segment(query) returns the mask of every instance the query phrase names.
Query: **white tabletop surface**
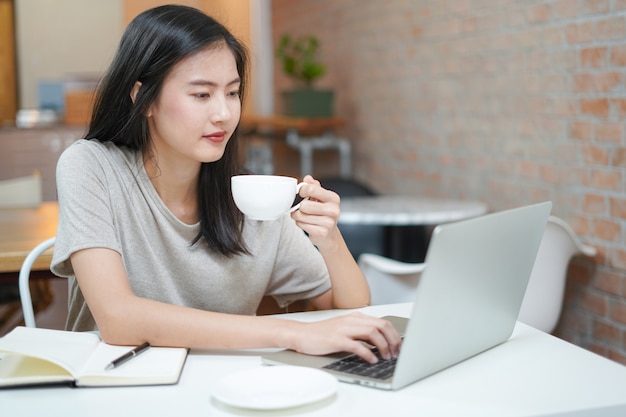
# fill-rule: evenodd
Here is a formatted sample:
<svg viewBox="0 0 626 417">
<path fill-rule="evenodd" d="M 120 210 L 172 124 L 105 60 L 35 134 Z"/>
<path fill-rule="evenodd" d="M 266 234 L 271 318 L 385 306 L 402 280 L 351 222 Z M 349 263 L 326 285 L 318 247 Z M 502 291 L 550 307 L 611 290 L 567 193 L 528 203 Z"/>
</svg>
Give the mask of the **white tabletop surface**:
<svg viewBox="0 0 626 417">
<path fill-rule="evenodd" d="M 339 223 L 344 224 L 367 224 L 390 225 L 435 225 L 483 215 L 487 212 L 487 205 L 477 201 L 430 198 L 403 196 L 381 195 L 368 197 L 345 197 L 341 199 L 341 212 Z"/>
<path fill-rule="evenodd" d="M 380 417 L 397 416 L 536 416 L 540 415 L 579 416 L 626 416 L 626 367 L 594 354 L 518 322 L 511 340 L 486 352 L 398 391 L 391 392 L 342 383 L 336 396 L 311 405 L 278 411 L 251 411 L 224 406 L 212 399 L 212 394 L 221 378 L 234 372 L 261 366 L 260 351 L 194 351 L 189 354 L 180 382 L 176 385 L 148 387 L 86 388 L 55 387 L 0 390 L 0 414 L 4 416 L 169 416 L 376 416 Z M 411 304 L 365 307 L 364 312 L 377 316 L 392 315 L 406 316 L 410 314 Z M 310 321 L 326 318 L 345 312 L 328 311 L 287 315 L 281 317 Z"/>
</svg>

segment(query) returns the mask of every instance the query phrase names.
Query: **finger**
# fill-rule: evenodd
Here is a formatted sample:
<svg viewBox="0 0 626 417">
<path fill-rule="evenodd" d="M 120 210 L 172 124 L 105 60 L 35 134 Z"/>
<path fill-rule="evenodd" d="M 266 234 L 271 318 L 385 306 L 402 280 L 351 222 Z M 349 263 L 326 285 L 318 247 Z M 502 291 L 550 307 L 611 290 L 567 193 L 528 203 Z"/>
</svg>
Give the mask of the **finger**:
<svg viewBox="0 0 626 417">
<path fill-rule="evenodd" d="M 393 326 L 390 321 L 382 319 L 374 319 L 367 317 L 368 321 L 368 325 L 372 326 L 370 331 L 365 340 L 371 344 L 377 347 L 381 355 L 385 359 L 390 359 L 398 356 L 399 351 L 401 344 L 401 337 Z"/>
<path fill-rule="evenodd" d="M 320 185 L 319 181 L 316 181 L 311 175 L 307 175 L 303 178 L 302 183 L 303 184 L 299 190 L 299 194 L 303 197 L 309 197 L 309 191 L 311 187 L 320 186 Z"/>
<path fill-rule="evenodd" d="M 369 337 L 369 343 L 377 348 L 381 357 L 386 360 L 393 358 L 390 351 L 390 347 L 388 342 L 383 335 L 377 328 Z"/>
<path fill-rule="evenodd" d="M 402 339 L 398 332 L 388 320 L 384 320 L 385 323 L 381 329 L 381 332 L 387 343 L 389 348 L 390 355 L 393 357 L 397 357 L 399 353 L 402 343 Z"/>
<path fill-rule="evenodd" d="M 378 357 L 373 353 L 371 349 L 362 343 L 356 341 L 347 351 L 356 355 L 360 357 L 369 363 L 374 364 L 378 362 Z"/>
<path fill-rule="evenodd" d="M 305 185 L 300 189 L 300 195 L 303 197 L 307 197 L 311 199 L 320 201 L 325 202 L 329 202 L 339 204 L 340 200 L 339 196 L 335 192 L 326 189 L 322 187 L 318 180 L 314 180 L 310 177 L 304 177 L 311 179 L 311 182 L 304 181 Z"/>
<path fill-rule="evenodd" d="M 320 182 L 318 181 L 310 175 L 307 174 L 303 179 L 303 182 L 320 185 Z"/>
<path fill-rule="evenodd" d="M 339 218 L 340 213 L 340 209 L 338 205 L 331 203 L 317 201 L 309 199 L 301 201 L 300 209 L 303 215 L 303 220 L 307 220 L 307 215 L 309 220 L 314 221 L 316 217 L 327 217 L 335 221 Z"/>
</svg>

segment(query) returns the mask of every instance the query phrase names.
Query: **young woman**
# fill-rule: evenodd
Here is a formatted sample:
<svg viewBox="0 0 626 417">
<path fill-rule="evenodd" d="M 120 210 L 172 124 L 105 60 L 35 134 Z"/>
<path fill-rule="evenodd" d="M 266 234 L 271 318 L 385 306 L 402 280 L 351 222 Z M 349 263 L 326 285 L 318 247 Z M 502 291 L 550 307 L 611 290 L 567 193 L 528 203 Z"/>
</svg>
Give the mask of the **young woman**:
<svg viewBox="0 0 626 417">
<path fill-rule="evenodd" d="M 161 6 L 142 13 L 127 27 L 112 63 L 99 88 L 87 136 L 66 149 L 57 166 L 57 181 L 60 215 L 52 269 L 56 274 L 70 278 L 70 307 L 67 328 L 77 331 L 98 329 L 107 343 L 135 345 L 148 340 L 152 345 L 198 348 L 233 348 L 284 347 L 311 354 L 350 351 L 374 363 L 377 359 L 360 341 L 375 344 L 386 358 L 397 354 L 401 340 L 388 321 L 354 313 L 330 320 L 308 324 L 254 315 L 263 295 L 272 295 L 281 306 L 306 298 L 317 309 L 362 307 L 369 303 L 369 288 L 338 231 L 339 197 L 308 175 L 300 192 L 304 200 L 299 210 L 276 221 L 259 222 L 247 219 L 235 208 L 230 189 L 230 176 L 240 173 L 237 154 L 237 130 L 247 78 L 246 50 L 222 25 L 195 9 L 182 6 Z"/>
</svg>

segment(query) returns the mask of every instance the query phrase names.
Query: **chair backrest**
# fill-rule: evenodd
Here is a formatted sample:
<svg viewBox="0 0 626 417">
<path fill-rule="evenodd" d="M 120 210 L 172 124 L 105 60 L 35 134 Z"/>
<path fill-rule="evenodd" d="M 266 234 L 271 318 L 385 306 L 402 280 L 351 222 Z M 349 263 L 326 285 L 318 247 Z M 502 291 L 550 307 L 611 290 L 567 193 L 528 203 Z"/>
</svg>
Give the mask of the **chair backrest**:
<svg viewBox="0 0 626 417">
<path fill-rule="evenodd" d="M 415 293 L 422 272 L 427 264 L 421 263 L 406 263 L 374 254 L 364 253 L 359 256 L 358 263 L 367 281 L 370 288 L 371 298 L 371 304 L 374 305 L 410 302 L 414 301 Z"/>
<path fill-rule="evenodd" d="M 581 254 L 592 257 L 597 253 L 596 248 L 582 244 L 570 226 L 560 218 L 551 215 L 548 221 L 531 275 L 519 315 L 519 320 L 523 322 L 551 334 L 556 327 L 561 313 L 564 295 L 567 271 L 570 260 L 574 255 Z"/>
<path fill-rule="evenodd" d="M 519 315 L 519 320 L 548 333 L 552 333 L 557 325 L 562 309 L 568 265 L 573 256 L 579 254 L 594 256 L 597 252 L 595 247 L 582 244 L 570 226 L 563 220 L 554 216 L 550 216 L 544 232 Z M 382 304 L 412 301 L 422 272 L 427 265 L 423 263 L 407 263 L 371 254 L 362 254 L 359 258 L 359 264 L 370 286 L 372 304 Z"/>
<path fill-rule="evenodd" d="M 25 325 L 27 327 L 36 327 L 33 307 L 29 283 L 30 275 L 33 264 L 37 258 L 54 245 L 56 238 L 52 237 L 37 245 L 27 256 L 22 264 L 19 274 L 18 284 L 19 288 L 20 298 Z"/>
</svg>

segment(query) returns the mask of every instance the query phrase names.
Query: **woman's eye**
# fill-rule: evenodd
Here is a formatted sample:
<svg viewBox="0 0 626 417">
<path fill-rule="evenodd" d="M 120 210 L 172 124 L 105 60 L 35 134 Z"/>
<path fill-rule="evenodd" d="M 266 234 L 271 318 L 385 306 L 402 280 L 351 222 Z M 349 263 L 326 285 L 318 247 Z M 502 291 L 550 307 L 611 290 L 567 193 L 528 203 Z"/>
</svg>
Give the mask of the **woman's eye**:
<svg viewBox="0 0 626 417">
<path fill-rule="evenodd" d="M 210 94 L 208 93 L 198 93 L 194 94 L 194 97 L 201 99 L 204 99 L 210 97 Z"/>
<path fill-rule="evenodd" d="M 240 96 L 240 92 L 238 89 L 237 91 L 233 91 L 229 93 L 229 96 L 234 97 L 238 97 Z"/>
</svg>

